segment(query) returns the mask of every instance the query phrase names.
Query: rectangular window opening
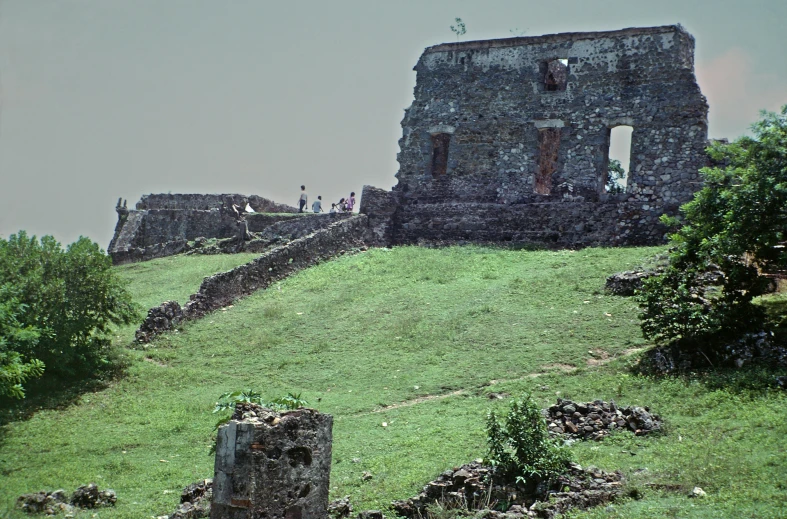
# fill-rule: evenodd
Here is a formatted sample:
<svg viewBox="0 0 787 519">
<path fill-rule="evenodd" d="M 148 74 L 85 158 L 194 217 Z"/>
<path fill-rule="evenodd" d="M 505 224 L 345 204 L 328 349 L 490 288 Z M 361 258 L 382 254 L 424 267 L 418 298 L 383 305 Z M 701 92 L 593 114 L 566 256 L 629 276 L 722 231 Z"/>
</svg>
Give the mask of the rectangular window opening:
<svg viewBox="0 0 787 519">
<path fill-rule="evenodd" d="M 544 128 L 539 130 L 538 138 L 539 146 L 539 165 L 534 184 L 534 192 L 538 194 L 547 195 L 551 194 L 552 182 L 552 176 L 557 169 L 558 155 L 561 132 L 560 128 Z"/>
<path fill-rule="evenodd" d="M 625 125 L 620 125 L 609 129 L 609 144 L 606 176 L 605 179 L 605 192 L 612 194 L 626 193 L 628 187 L 630 166 L 631 150 L 631 140 L 633 131 L 633 127 Z"/>
<path fill-rule="evenodd" d="M 431 170 L 433 178 L 445 175 L 447 170 L 449 145 L 451 134 L 445 133 L 431 135 L 432 143 L 432 153 Z"/>
<path fill-rule="evenodd" d="M 568 72 L 568 59 L 554 59 L 546 62 L 546 70 L 544 78 L 545 91 L 565 91 L 566 89 Z"/>
</svg>

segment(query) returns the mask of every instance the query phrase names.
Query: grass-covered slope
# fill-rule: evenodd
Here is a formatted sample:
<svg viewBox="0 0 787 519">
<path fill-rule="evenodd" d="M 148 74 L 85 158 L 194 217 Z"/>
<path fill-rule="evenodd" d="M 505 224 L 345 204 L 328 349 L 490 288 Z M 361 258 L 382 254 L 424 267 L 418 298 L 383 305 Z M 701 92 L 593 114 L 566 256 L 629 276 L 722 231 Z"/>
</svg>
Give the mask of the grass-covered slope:
<svg viewBox="0 0 787 519">
<path fill-rule="evenodd" d="M 642 346 L 634 301 L 602 293 L 605 275 L 636 265 L 657 249 L 588 249 L 580 251 L 534 252 L 471 247 L 438 249 L 405 248 L 379 249 L 321 264 L 161 338 L 144 350 L 132 350 L 128 375 L 101 392 L 85 394 L 78 404 L 4 426 L 0 448 L 0 514 L 21 493 L 58 488 L 71 489 L 91 481 L 118 491 L 117 509 L 99 511 L 102 518 L 146 518 L 173 510 L 182 486 L 212 474 L 213 404 L 222 392 L 251 387 L 270 398 L 297 391 L 313 406 L 335 416 L 332 497 L 350 496 L 356 509 L 385 508 L 392 499 L 408 497 L 444 469 L 484 455 L 483 423 L 487 409 L 506 405 L 506 399 L 490 399 L 491 393 L 517 395 L 530 390 L 544 407 L 562 395 L 576 400 L 613 399 L 620 404 L 647 404 L 668 422 L 665 435 L 643 438 L 620 434 L 603 442 L 574 444 L 579 463 L 624 470 L 640 500 L 627 500 L 577 517 L 784 517 L 787 513 L 784 393 L 740 389 L 742 383 L 716 387 L 702 381 L 658 380 L 630 376 L 624 366 Z M 174 257 L 120 269 L 145 308 L 167 299 L 187 300 L 203 276 L 216 270 L 217 257 Z M 695 484 L 709 493 L 702 501 L 685 497 Z M 374 476 L 367 482 L 360 478 L 365 470 Z M 120 331 L 120 340 L 128 340 L 130 331 Z"/>
</svg>

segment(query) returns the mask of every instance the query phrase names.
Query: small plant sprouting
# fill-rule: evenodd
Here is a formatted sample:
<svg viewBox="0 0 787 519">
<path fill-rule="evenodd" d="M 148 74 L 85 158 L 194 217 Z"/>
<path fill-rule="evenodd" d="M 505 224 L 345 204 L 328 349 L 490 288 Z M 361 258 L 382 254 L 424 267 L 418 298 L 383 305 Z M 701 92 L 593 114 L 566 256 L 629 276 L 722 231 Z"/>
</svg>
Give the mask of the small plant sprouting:
<svg viewBox="0 0 787 519">
<path fill-rule="evenodd" d="M 456 16 L 455 21 L 456 25 L 451 25 L 450 27 L 451 31 L 455 34 L 458 40 L 460 36 L 466 35 L 466 26 L 462 19 Z"/>
<path fill-rule="evenodd" d="M 307 401 L 301 398 L 301 393 L 294 394 L 290 392 L 286 395 L 267 402 L 262 399 L 262 395 L 258 392 L 252 389 L 247 389 L 225 393 L 220 396 L 214 407 L 213 412 L 215 414 L 230 411 L 216 423 L 215 428 L 216 429 L 230 420 L 233 411 L 238 403 L 250 403 L 276 410 L 289 410 L 302 408 L 308 405 Z"/>
</svg>

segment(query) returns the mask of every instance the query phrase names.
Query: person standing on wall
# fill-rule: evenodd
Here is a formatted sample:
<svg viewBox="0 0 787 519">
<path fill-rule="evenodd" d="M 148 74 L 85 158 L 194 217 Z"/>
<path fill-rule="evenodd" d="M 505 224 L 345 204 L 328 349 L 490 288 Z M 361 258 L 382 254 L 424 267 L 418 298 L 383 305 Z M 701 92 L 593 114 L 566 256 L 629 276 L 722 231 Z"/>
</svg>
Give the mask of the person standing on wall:
<svg viewBox="0 0 787 519">
<path fill-rule="evenodd" d="M 352 212 L 356 201 L 355 196 L 355 192 L 351 192 L 349 198 L 345 201 L 346 207 L 347 212 Z"/>
<path fill-rule="evenodd" d="M 312 207 L 312 211 L 315 213 L 319 213 L 323 211 L 322 207 L 321 206 L 321 195 L 316 198 L 318 199 L 313 202 Z"/>
<path fill-rule="evenodd" d="M 303 213 L 304 211 L 304 207 L 306 207 L 308 199 L 308 194 L 307 196 L 305 185 L 301 185 L 301 192 L 299 202 L 299 213 Z"/>
</svg>

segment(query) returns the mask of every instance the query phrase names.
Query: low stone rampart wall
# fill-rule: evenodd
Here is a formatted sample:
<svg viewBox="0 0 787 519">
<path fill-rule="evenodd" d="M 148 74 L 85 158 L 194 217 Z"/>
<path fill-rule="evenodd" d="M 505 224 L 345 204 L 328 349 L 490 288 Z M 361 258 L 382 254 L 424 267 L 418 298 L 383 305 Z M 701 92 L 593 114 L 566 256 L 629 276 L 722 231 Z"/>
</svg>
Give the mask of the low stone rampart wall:
<svg viewBox="0 0 787 519">
<path fill-rule="evenodd" d="M 208 312 L 228 305 L 237 299 L 241 298 L 299 271 L 322 262 L 352 249 L 365 246 L 364 237 L 367 228 L 368 218 L 364 215 L 357 215 L 334 223 L 327 227 L 274 249 L 254 260 L 229 271 L 205 278 L 198 292 L 192 296 L 185 308 L 187 317 L 193 318 Z"/>
<path fill-rule="evenodd" d="M 368 230 L 368 218 L 364 214 L 341 218 L 328 226 L 269 251 L 252 261 L 228 271 L 204 278 L 198 292 L 190 296 L 190 300 L 182 310 L 177 302 L 169 301 L 161 306 L 150 309 L 145 320 L 135 334 L 138 342 L 148 342 L 158 334 L 172 328 L 184 319 L 197 319 L 209 312 L 228 305 L 239 299 L 289 276 L 294 273 L 352 250 L 365 247 L 365 236 Z"/>
</svg>

